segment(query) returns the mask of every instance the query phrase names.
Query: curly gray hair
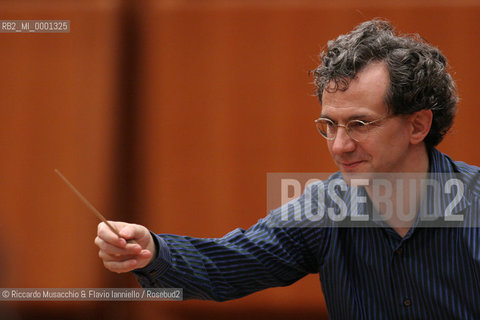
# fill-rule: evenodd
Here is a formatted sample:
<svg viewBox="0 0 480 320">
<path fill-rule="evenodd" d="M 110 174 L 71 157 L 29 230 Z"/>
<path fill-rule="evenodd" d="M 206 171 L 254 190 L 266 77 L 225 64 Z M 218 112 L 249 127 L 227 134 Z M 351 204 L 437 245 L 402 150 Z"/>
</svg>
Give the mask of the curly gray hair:
<svg viewBox="0 0 480 320">
<path fill-rule="evenodd" d="M 324 91 L 330 92 L 343 91 L 347 90 L 351 79 L 355 78 L 356 74 L 369 63 L 381 61 L 386 63 L 390 78 L 390 85 L 385 98 L 387 107 L 392 114 L 410 114 L 423 109 L 430 109 L 433 113 L 433 119 L 431 129 L 424 141 L 428 149 L 437 145 L 452 126 L 458 100 L 455 84 L 447 69 L 447 60 L 440 50 L 424 41 L 417 35 L 398 35 L 388 21 L 375 19 L 360 24 L 355 29 L 348 33 L 328 42 L 327 49 L 320 54 L 321 65 L 313 70 L 316 92 L 321 104 Z"/>
</svg>

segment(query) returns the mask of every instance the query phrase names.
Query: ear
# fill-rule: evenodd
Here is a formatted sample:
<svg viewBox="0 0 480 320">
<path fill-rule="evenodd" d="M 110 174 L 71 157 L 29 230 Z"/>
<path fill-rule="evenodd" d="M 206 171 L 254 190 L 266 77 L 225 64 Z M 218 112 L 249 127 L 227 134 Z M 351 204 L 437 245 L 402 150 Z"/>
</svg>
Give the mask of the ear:
<svg viewBox="0 0 480 320">
<path fill-rule="evenodd" d="M 410 142 L 413 144 L 417 144 L 422 142 L 425 138 L 429 132 L 432 124 L 433 114 L 431 110 L 420 110 L 411 115 L 410 121 L 411 125 L 411 129 Z"/>
</svg>

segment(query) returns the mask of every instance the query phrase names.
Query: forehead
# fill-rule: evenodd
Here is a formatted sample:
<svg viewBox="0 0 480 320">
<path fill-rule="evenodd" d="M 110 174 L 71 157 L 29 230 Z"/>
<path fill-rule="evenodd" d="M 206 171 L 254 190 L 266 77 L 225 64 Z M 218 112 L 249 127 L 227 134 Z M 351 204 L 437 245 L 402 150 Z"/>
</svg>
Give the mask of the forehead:
<svg viewBox="0 0 480 320">
<path fill-rule="evenodd" d="M 324 90 L 322 98 L 322 116 L 334 119 L 346 119 L 364 116 L 382 115 L 386 113 L 387 109 L 385 101 L 385 96 L 390 82 L 388 70 L 386 66 L 383 62 L 376 62 L 368 65 L 359 72 L 355 78 L 350 81 L 348 89 L 344 91 L 328 92 Z"/>
</svg>

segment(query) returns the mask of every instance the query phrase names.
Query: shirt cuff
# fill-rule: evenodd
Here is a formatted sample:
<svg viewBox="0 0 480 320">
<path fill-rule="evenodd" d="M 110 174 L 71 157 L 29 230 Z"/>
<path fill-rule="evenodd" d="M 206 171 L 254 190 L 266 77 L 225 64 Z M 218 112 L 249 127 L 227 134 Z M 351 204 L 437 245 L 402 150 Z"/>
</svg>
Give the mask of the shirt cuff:
<svg viewBox="0 0 480 320">
<path fill-rule="evenodd" d="M 155 234 L 151 232 L 152 237 L 154 241 L 157 253 L 153 260 L 145 267 L 133 270 L 132 273 L 136 276 L 139 283 L 144 287 L 156 287 L 155 283 L 157 279 L 165 273 L 171 266 L 171 256 L 169 247 L 166 243 L 160 236 Z"/>
</svg>

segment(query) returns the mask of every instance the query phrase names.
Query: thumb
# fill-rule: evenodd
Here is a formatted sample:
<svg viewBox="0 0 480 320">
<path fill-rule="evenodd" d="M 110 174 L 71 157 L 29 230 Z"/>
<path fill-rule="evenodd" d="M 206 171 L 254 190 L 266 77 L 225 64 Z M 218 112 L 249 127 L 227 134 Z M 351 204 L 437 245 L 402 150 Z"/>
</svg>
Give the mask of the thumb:
<svg viewBox="0 0 480 320">
<path fill-rule="evenodd" d="M 134 224 L 130 224 L 126 226 L 119 232 L 122 237 L 127 240 L 136 240 L 141 239 L 146 236 L 145 235 L 145 231 L 143 227 L 139 225 Z"/>
</svg>

